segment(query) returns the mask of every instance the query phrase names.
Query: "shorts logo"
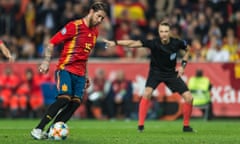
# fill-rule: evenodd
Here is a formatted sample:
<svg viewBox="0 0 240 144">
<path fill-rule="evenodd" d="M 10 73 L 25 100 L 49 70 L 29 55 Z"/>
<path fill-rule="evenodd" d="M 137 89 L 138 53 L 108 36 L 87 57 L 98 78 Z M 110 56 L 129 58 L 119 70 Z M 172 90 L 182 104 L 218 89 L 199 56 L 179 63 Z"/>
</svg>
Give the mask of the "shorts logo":
<svg viewBox="0 0 240 144">
<path fill-rule="evenodd" d="M 170 60 L 175 60 L 176 58 L 176 53 L 174 53 L 170 55 Z"/>
<path fill-rule="evenodd" d="M 62 91 L 66 92 L 68 89 L 68 88 L 66 84 L 63 84 L 61 88 Z"/>
</svg>

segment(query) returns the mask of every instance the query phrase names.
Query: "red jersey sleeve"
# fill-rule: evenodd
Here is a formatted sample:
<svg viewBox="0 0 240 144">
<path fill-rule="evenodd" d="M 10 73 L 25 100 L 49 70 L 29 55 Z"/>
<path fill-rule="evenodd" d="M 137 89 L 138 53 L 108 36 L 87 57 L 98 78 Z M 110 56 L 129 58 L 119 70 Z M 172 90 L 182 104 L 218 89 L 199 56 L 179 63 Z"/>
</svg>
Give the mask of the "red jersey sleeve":
<svg viewBox="0 0 240 144">
<path fill-rule="evenodd" d="M 70 22 L 67 24 L 59 31 L 50 39 L 50 43 L 54 44 L 55 45 L 59 44 L 59 43 L 63 42 L 68 39 L 72 38 L 75 34 L 76 29 L 76 25 L 72 22 Z"/>
<path fill-rule="evenodd" d="M 3 43 L 1 39 L 0 42 L 1 45 Z"/>
</svg>

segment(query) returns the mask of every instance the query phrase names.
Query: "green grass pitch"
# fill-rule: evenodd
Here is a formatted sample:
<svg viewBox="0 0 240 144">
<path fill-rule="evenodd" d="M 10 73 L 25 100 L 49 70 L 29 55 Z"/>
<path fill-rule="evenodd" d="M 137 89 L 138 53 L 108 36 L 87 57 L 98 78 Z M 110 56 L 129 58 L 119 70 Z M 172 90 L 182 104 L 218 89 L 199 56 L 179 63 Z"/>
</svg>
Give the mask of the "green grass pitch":
<svg viewBox="0 0 240 144">
<path fill-rule="evenodd" d="M 35 140 L 30 136 L 30 132 L 33 127 L 39 122 L 39 120 L 21 119 L 12 120 L 8 119 L 0 119 L 0 144 L 68 144 L 240 144 L 240 138 L 239 134 L 240 132 L 239 120 L 231 120 L 227 119 L 223 120 L 213 120 L 207 122 L 201 119 L 193 119 L 191 123 L 192 127 L 198 131 L 195 133 L 182 133 L 182 120 L 170 121 L 146 121 L 145 126 L 145 130 L 143 133 L 139 133 L 136 129 L 137 125 L 137 121 L 107 121 L 85 120 L 71 120 L 67 123 L 70 129 L 70 133 L 69 137 L 65 140 L 61 141 L 43 140 Z"/>
</svg>

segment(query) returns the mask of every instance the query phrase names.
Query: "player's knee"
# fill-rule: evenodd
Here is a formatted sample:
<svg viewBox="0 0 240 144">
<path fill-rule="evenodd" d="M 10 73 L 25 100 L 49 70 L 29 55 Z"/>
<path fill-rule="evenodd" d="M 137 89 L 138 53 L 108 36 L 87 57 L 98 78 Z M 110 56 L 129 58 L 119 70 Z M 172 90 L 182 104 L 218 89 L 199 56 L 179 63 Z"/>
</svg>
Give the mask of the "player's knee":
<svg viewBox="0 0 240 144">
<path fill-rule="evenodd" d="M 193 97 L 190 92 L 191 91 L 186 91 L 188 92 L 184 92 L 182 95 L 185 101 L 189 103 L 192 103 L 193 101 Z"/>
<path fill-rule="evenodd" d="M 147 99 L 151 99 L 151 94 L 145 94 L 144 93 L 143 98 Z"/>
<path fill-rule="evenodd" d="M 59 100 L 62 104 L 66 104 L 70 102 L 71 101 L 71 97 L 67 95 L 61 95 L 56 98 L 58 98 L 58 102 Z"/>
<path fill-rule="evenodd" d="M 146 88 L 145 89 L 143 96 L 143 97 L 147 99 L 151 99 L 152 94 L 153 90 L 152 88 L 148 87 Z"/>
<path fill-rule="evenodd" d="M 81 99 L 78 97 L 73 97 L 71 100 L 72 102 L 77 103 L 80 105 L 81 103 Z"/>
<path fill-rule="evenodd" d="M 76 97 L 73 97 L 71 101 L 72 106 L 74 110 L 75 112 L 76 110 L 79 106 L 80 106 L 81 102 L 80 98 Z"/>
</svg>

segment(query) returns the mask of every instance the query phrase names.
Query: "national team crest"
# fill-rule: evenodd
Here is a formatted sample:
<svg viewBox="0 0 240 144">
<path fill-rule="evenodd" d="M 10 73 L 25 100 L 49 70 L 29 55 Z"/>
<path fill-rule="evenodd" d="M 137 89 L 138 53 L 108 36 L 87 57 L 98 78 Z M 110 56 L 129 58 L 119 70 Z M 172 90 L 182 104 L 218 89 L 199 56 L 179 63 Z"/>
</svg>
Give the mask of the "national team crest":
<svg viewBox="0 0 240 144">
<path fill-rule="evenodd" d="M 61 88 L 62 91 L 67 91 L 68 90 L 68 86 L 65 84 L 63 84 Z"/>
</svg>

